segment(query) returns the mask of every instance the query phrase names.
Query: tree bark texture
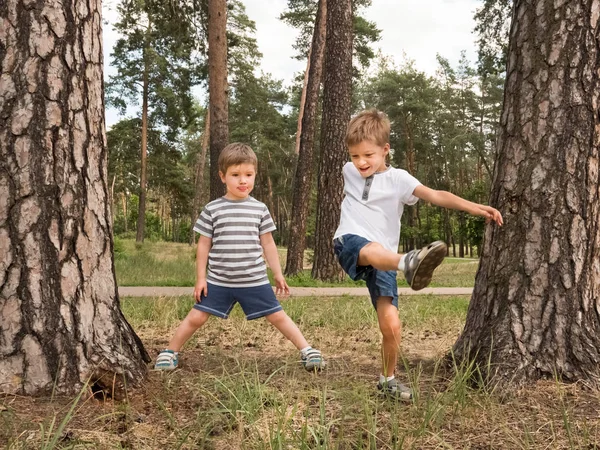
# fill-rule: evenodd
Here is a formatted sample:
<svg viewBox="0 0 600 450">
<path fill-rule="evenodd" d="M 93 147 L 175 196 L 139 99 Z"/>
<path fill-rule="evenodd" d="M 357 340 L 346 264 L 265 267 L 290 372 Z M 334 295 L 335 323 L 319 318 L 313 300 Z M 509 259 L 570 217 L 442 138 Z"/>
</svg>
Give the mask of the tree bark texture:
<svg viewBox="0 0 600 450">
<path fill-rule="evenodd" d="M 84 2 L 49 0 L 42 2 L 11 0 L 0 5 L 0 379 L 0 392 L 26 394 L 42 394 L 51 391 L 69 393 L 78 390 L 88 380 L 109 391 L 123 386 L 125 380 L 130 386 L 139 384 L 145 377 L 147 355 L 140 341 L 120 311 L 113 261 L 112 228 L 108 198 L 107 157 L 104 119 L 101 2 L 97 0 Z"/>
<path fill-rule="evenodd" d="M 228 92 L 227 69 L 227 39 L 226 35 L 227 7 L 225 0 L 209 0 L 208 36 L 209 46 L 208 50 L 209 62 L 209 107 L 211 120 L 210 131 L 210 199 L 213 200 L 225 194 L 225 188 L 219 177 L 218 160 L 221 151 L 227 145 L 228 137 Z"/>
<path fill-rule="evenodd" d="M 543 377 L 558 376 L 564 380 L 586 379 L 598 383 L 600 363 L 600 195 L 598 169 L 600 138 L 599 97 L 600 93 L 599 0 L 556 1 L 552 0 L 534 1 L 516 1 L 511 32 L 505 96 L 491 198 L 491 203 L 503 212 L 505 225 L 501 228 L 487 225 L 480 265 L 464 331 L 454 347 L 454 353 L 461 358 L 477 359 L 484 366 L 491 360 L 490 371 L 501 381 L 523 382 Z"/>
<path fill-rule="evenodd" d="M 321 151 L 318 180 L 318 195 L 315 252 L 312 276 L 321 280 L 342 278 L 343 274 L 333 252 L 333 234 L 339 223 L 340 211 L 343 194 L 343 186 L 342 167 L 348 159 L 345 136 L 351 113 L 353 29 L 352 0 L 328 0 L 327 11 L 323 111 L 320 147 Z"/>
<path fill-rule="evenodd" d="M 314 157 L 314 146 L 316 131 L 316 120 L 322 74 L 326 33 L 327 0 L 319 0 L 313 37 L 309 59 L 309 69 L 306 90 L 306 96 L 299 137 L 299 155 L 296 169 L 292 205 L 292 220 L 290 226 L 290 233 L 285 272 L 288 276 L 300 273 L 303 269 L 304 251 L 306 247 L 306 232 L 309 213 L 313 175 Z"/>
</svg>

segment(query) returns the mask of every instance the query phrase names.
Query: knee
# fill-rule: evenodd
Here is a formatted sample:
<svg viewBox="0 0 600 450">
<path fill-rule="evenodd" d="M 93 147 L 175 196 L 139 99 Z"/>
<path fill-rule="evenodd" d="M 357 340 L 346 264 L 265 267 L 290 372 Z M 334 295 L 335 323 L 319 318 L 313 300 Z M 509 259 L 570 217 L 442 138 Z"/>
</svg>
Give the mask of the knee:
<svg viewBox="0 0 600 450">
<path fill-rule="evenodd" d="M 209 319 L 209 314 L 203 311 L 195 310 L 197 309 L 192 309 L 186 318 L 188 322 L 192 327 L 197 328 L 201 327 Z"/>
<path fill-rule="evenodd" d="M 374 254 L 379 252 L 384 249 L 382 245 L 376 242 L 370 242 L 370 243 L 364 246 L 360 251 L 360 256 L 364 256 L 364 257 L 368 258 Z"/>
<path fill-rule="evenodd" d="M 281 323 L 285 319 L 287 315 L 284 311 L 281 310 L 274 313 L 270 314 L 265 317 L 271 324 L 276 325 L 277 323 Z"/>
<path fill-rule="evenodd" d="M 381 332 L 384 338 L 398 340 L 401 334 L 401 323 L 400 319 L 396 316 L 390 314 L 383 317 L 379 324 Z"/>
</svg>

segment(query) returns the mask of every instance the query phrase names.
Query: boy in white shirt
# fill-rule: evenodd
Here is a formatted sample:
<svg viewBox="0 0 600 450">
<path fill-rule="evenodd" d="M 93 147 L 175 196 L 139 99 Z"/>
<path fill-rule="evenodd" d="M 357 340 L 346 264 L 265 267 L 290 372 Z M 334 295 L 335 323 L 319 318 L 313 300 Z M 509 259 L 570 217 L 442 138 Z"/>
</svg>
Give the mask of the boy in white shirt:
<svg viewBox="0 0 600 450">
<path fill-rule="evenodd" d="M 343 169 L 345 197 L 342 204 L 340 224 L 334 235 L 334 249 L 339 262 L 345 271 L 354 280 L 362 279 L 366 280 L 373 305 L 376 309 L 382 338 L 382 371 L 378 385 L 378 390 L 405 400 L 412 400 L 412 390 L 395 379 L 394 372 L 398 359 L 401 331 L 401 322 L 398 316 L 398 291 L 396 277 L 397 270 L 401 270 L 412 289 L 420 291 L 430 283 L 434 270 L 443 260 L 447 251 L 446 243 L 437 241 L 419 250 L 413 250 L 404 255 L 398 253 L 401 217 L 405 205 L 413 205 L 420 199 L 439 206 L 460 210 L 492 220 L 502 226 L 502 215 L 494 208 L 468 201 L 448 192 L 433 190 L 423 185 L 405 170 L 393 168 L 385 163 L 389 150 L 390 122 L 384 113 L 371 109 L 362 112 L 352 119 L 348 127 L 346 138 L 351 160 Z"/>
</svg>

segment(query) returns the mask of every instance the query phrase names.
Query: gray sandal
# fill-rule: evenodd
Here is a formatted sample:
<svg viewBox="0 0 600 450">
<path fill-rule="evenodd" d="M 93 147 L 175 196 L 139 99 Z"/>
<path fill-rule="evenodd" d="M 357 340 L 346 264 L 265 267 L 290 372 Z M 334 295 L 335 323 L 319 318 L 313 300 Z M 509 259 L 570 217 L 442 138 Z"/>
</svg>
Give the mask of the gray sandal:
<svg viewBox="0 0 600 450">
<path fill-rule="evenodd" d="M 410 286 L 414 290 L 420 290 L 428 286 L 431 281 L 434 270 L 441 264 L 447 253 L 447 245 L 442 241 L 436 241 L 421 249 L 416 249 L 409 252 L 405 255 L 405 267 L 404 272 L 405 278 Z"/>
</svg>

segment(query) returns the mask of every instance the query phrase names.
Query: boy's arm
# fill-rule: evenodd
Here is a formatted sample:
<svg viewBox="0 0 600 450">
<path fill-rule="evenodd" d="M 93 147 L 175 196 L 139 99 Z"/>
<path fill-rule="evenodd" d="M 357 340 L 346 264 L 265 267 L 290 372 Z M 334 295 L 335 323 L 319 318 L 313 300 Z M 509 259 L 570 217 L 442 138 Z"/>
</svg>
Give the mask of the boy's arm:
<svg viewBox="0 0 600 450">
<path fill-rule="evenodd" d="M 206 274 L 209 252 L 212 245 L 212 239 L 205 236 L 201 235 L 197 244 L 196 261 L 196 283 L 194 291 L 194 297 L 197 302 L 200 302 L 201 295 L 207 296 L 207 287 Z"/>
<path fill-rule="evenodd" d="M 277 248 L 273 239 L 271 231 L 260 235 L 260 241 L 268 264 L 272 271 L 276 285 L 276 294 L 289 294 L 289 287 L 283 275 L 279 259 Z"/>
<path fill-rule="evenodd" d="M 502 227 L 503 219 L 499 211 L 492 207 L 472 202 L 455 195 L 449 192 L 445 191 L 434 190 L 423 185 L 419 185 L 414 190 L 413 195 L 423 200 L 436 205 L 447 208 L 464 211 L 470 214 L 484 217 L 488 220 L 492 220 Z"/>
</svg>

